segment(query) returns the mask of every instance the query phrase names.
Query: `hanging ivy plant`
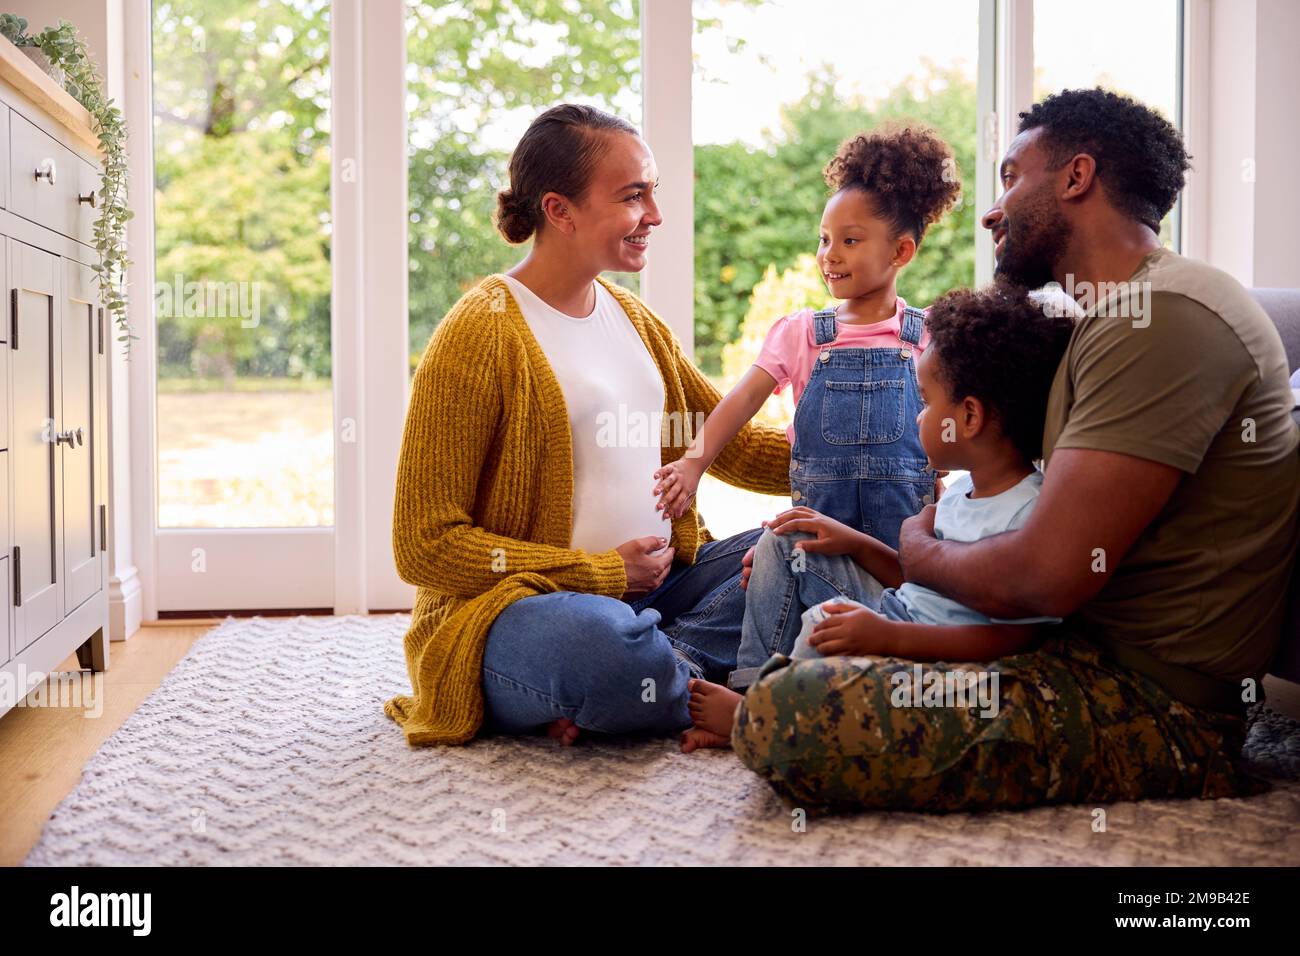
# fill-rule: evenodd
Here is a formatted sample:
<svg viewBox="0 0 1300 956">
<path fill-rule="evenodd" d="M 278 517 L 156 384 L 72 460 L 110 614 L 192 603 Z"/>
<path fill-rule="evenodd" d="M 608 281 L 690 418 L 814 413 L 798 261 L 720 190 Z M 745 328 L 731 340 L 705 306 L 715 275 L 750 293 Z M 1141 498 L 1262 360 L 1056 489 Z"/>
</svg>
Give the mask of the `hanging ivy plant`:
<svg viewBox="0 0 1300 956">
<path fill-rule="evenodd" d="M 98 199 L 99 216 L 94 226 L 94 243 L 100 261 L 94 267 L 101 303 L 119 327 L 119 341 L 125 342 L 129 357 L 130 341 L 139 337 L 131 333 L 126 311 L 124 280 L 129 261 L 126 255 L 126 224 L 133 214 L 127 207 L 126 129 L 122 113 L 106 95 L 94 61 L 72 23 L 64 20 L 33 35 L 26 35 L 27 20 L 8 14 L 0 14 L 0 32 L 18 46 L 36 47 L 45 57 L 51 66 L 63 71 L 63 88 L 86 109 L 92 118 L 92 129 L 98 138 L 103 156 L 103 169 Z"/>
</svg>

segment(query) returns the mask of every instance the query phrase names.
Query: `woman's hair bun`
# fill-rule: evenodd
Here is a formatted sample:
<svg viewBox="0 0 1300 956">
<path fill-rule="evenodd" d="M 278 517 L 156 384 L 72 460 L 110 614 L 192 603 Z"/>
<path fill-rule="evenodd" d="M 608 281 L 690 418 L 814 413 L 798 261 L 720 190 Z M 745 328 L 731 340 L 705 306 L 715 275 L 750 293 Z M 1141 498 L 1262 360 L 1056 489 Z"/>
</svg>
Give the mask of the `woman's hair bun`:
<svg viewBox="0 0 1300 956">
<path fill-rule="evenodd" d="M 507 241 L 513 244 L 523 243 L 531 237 L 535 229 L 535 221 L 531 210 L 509 189 L 498 192 L 497 201 L 496 226 Z"/>
</svg>

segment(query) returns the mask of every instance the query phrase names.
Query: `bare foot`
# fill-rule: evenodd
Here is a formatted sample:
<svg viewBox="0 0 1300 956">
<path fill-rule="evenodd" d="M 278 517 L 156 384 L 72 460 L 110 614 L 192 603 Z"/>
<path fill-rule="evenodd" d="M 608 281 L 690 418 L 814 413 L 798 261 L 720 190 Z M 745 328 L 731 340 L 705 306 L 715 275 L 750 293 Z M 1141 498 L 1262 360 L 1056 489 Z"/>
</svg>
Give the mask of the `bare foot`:
<svg viewBox="0 0 1300 956">
<path fill-rule="evenodd" d="M 552 739 L 557 741 L 566 746 L 572 745 L 578 738 L 580 734 L 580 728 L 572 721 L 567 718 L 560 718 L 547 725 L 547 735 Z"/>
<path fill-rule="evenodd" d="M 742 699 L 742 695 L 726 687 L 698 679 L 688 681 L 690 695 L 688 710 L 696 730 L 705 732 L 726 742 L 721 744 L 705 744 L 702 739 L 699 745 L 728 746 L 737 708 Z"/>
<path fill-rule="evenodd" d="M 682 733 L 680 740 L 682 753 L 689 753 L 696 749 L 705 748 L 730 748 L 730 739 L 699 727 L 692 727 Z"/>
</svg>

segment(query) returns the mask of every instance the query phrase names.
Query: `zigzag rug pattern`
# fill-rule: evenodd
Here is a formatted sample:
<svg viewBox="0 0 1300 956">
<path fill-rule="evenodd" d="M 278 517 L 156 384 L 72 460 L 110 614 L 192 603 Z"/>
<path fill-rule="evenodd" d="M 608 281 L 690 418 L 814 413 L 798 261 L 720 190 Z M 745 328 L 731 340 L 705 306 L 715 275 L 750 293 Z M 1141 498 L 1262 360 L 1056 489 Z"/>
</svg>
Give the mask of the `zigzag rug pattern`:
<svg viewBox="0 0 1300 956">
<path fill-rule="evenodd" d="M 204 637 L 89 761 L 78 784 L 54 812 L 25 865 L 724 864 L 937 864 L 1279 865 L 1300 859 L 1300 782 L 1279 780 L 1272 792 L 1250 800 L 1156 801 L 1108 805 L 1106 832 L 1093 832 L 1093 807 L 1048 807 L 1017 813 L 933 815 L 892 813 L 809 819 L 800 833 L 788 808 L 729 752 L 681 755 L 674 740 L 589 742 L 562 749 L 545 738 L 485 739 L 457 748 L 411 748 L 381 708 L 385 698 L 409 690 L 401 646 L 409 615 L 228 619 Z"/>
</svg>

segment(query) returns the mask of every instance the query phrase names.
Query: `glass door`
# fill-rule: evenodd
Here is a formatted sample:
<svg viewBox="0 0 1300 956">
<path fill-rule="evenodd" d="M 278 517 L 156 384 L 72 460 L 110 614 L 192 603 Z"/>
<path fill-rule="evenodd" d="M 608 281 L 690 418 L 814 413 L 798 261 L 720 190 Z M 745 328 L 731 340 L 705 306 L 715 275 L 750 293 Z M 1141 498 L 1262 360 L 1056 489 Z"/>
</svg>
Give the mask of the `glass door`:
<svg viewBox="0 0 1300 956">
<path fill-rule="evenodd" d="M 330 0 L 157 0 L 152 16 L 156 362 L 156 558 L 159 614 L 332 607 L 335 506 L 335 436 L 331 346 Z"/>
</svg>

